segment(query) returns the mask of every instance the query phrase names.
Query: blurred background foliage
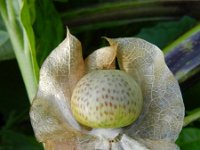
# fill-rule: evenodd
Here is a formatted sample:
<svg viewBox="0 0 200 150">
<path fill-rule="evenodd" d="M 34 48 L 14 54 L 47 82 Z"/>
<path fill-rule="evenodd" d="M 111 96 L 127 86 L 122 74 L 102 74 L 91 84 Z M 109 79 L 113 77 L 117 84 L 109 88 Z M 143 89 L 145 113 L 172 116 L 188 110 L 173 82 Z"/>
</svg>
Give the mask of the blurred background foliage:
<svg viewBox="0 0 200 150">
<path fill-rule="evenodd" d="M 82 43 L 84 57 L 88 56 L 94 50 L 108 44 L 100 37 L 104 36 L 111 37 L 139 37 L 155 44 L 162 49 L 165 54 L 166 61 L 169 67 L 179 81 L 186 109 L 185 125 L 176 143 L 184 150 L 200 150 L 200 68 L 200 27 L 199 23 L 200 15 L 199 11 L 200 5 L 200 1 L 196 0 L 22 0 L 22 2 L 26 1 L 22 10 L 18 8 L 14 1 L 10 0 L 0 0 L 0 9 L 1 14 L 0 23 L 0 150 L 39 150 L 44 148 L 35 140 L 29 118 L 29 111 L 30 105 L 23 79 L 20 72 L 21 67 L 20 61 L 15 59 L 16 51 L 16 46 L 12 47 L 11 43 L 16 40 L 11 34 L 14 30 L 9 30 L 9 24 L 6 24 L 4 12 L 7 6 L 7 15 L 11 11 L 7 5 L 13 5 L 15 16 L 20 15 L 21 22 L 24 26 L 23 31 L 27 31 L 27 38 L 34 48 L 31 52 L 35 52 L 36 57 L 36 61 L 39 67 L 51 51 L 61 42 L 65 35 L 67 25 L 71 31 Z M 16 18 L 17 28 L 20 21 Z M 35 40 L 30 40 L 33 36 Z M 33 35 L 30 33 L 33 29 Z"/>
</svg>

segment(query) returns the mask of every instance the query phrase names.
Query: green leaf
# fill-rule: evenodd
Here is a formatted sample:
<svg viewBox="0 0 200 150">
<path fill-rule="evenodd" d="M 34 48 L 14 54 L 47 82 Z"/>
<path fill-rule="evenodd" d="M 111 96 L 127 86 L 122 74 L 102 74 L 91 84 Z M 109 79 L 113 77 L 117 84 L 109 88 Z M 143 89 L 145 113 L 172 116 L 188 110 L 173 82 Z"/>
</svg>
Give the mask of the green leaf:
<svg viewBox="0 0 200 150">
<path fill-rule="evenodd" d="M 197 22 L 196 20 L 190 17 L 186 16 L 184 17 L 178 21 L 174 21 L 164 22 L 159 23 L 155 26 L 148 28 L 143 28 L 136 36 L 144 39 L 156 45 L 161 48 L 163 48 L 183 34 L 196 24 Z"/>
<path fill-rule="evenodd" d="M 200 108 L 197 108 L 195 109 L 186 113 L 188 114 L 184 119 L 184 126 L 186 126 L 194 121 L 195 121 L 200 119 Z"/>
<path fill-rule="evenodd" d="M 32 15 L 30 14 L 34 14 L 35 7 L 34 6 L 34 0 L 24 0 L 21 5 L 20 16 L 20 20 L 23 26 L 23 32 L 25 33 L 24 36 L 24 40 L 26 40 L 28 41 L 24 41 L 24 46 L 24 50 L 29 49 L 25 47 L 26 46 L 30 47 L 30 51 L 34 58 L 35 56 L 35 40 L 34 33 L 32 28 L 33 20 L 35 18 L 31 18 Z M 33 7 L 30 7 L 31 6 Z"/>
<path fill-rule="evenodd" d="M 37 59 L 40 65 L 42 64 L 44 60 L 51 51 L 62 41 L 64 33 L 63 26 L 59 15 L 54 7 L 52 0 L 36 0 L 35 6 L 36 8 L 36 19 L 34 25 L 34 30 L 36 38 L 36 45 Z"/>
<path fill-rule="evenodd" d="M 15 58 L 14 52 L 10 41 L 9 38 L 9 36 L 7 32 L 3 30 L 0 30 L 0 61 L 7 60 Z"/>
<path fill-rule="evenodd" d="M 33 0 L 24 0 L 21 5 L 20 16 L 21 23 L 23 24 L 24 46 L 25 54 L 27 50 L 28 51 L 29 51 L 31 55 L 31 60 L 33 67 L 33 73 L 34 75 L 37 79 L 38 81 L 39 75 L 39 70 L 37 65 L 38 65 L 36 60 L 35 47 L 35 39 L 33 30 L 32 25 L 34 21 L 35 11 L 34 13 L 35 9 L 34 5 L 35 1 Z"/>
<path fill-rule="evenodd" d="M 16 132 L 9 130 L 4 131 L 4 130 L 0 132 L 0 134 L 2 138 L 1 144 L 0 147 L 1 150 L 41 150 L 43 149 L 42 144 L 40 144 L 32 137 Z"/>
<path fill-rule="evenodd" d="M 15 58 L 14 52 L 10 41 L 9 36 L 5 28 L 5 26 L 1 17 L 0 15 L 0 61 L 7 60 Z"/>
<path fill-rule="evenodd" d="M 179 136 L 179 137 L 176 143 L 180 146 L 181 150 L 199 150 L 200 148 L 200 129 L 194 128 L 186 128 L 184 129 L 183 129 Z"/>
</svg>

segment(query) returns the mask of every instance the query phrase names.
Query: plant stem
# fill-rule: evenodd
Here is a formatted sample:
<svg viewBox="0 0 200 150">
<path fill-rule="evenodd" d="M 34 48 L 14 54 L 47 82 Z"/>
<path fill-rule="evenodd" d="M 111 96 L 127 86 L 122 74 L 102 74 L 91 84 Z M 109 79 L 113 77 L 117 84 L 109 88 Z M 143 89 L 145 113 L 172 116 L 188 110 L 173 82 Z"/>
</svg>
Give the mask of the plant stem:
<svg viewBox="0 0 200 150">
<path fill-rule="evenodd" d="M 13 3 L 9 0 L 7 2 L 3 0 L 0 0 L 0 12 L 2 16 L 4 22 L 10 37 L 11 42 L 15 53 L 16 57 L 25 85 L 28 95 L 30 101 L 31 103 L 36 93 L 37 88 L 38 84 L 38 66 L 36 65 L 35 58 L 32 58 L 30 47 L 26 47 L 28 40 L 25 38 L 27 38 L 24 34 L 23 28 L 18 19 L 15 13 L 14 12 Z"/>
<path fill-rule="evenodd" d="M 184 126 L 186 126 L 192 122 L 197 120 L 200 119 L 200 109 L 198 109 L 198 110 L 189 115 L 185 117 L 184 122 Z"/>
<path fill-rule="evenodd" d="M 196 33 L 200 31 L 200 24 L 197 24 L 196 26 L 187 32 L 179 38 L 169 45 L 164 49 L 163 50 L 164 54 L 166 54 L 170 52 L 181 43 Z"/>
</svg>

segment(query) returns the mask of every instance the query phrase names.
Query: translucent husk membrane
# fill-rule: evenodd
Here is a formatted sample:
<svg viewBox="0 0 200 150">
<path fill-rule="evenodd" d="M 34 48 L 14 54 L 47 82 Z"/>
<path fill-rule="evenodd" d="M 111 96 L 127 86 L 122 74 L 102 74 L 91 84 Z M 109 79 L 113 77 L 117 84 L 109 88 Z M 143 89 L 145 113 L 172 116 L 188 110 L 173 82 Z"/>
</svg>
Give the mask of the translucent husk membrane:
<svg viewBox="0 0 200 150">
<path fill-rule="evenodd" d="M 83 60 L 82 53 L 81 43 L 68 31 L 66 39 L 56 48 L 52 52 L 45 61 L 40 71 L 40 78 L 38 91 L 32 104 L 30 113 L 31 121 L 36 137 L 39 142 L 43 142 L 46 150 L 86 149 L 89 150 L 99 149 L 140 150 L 145 150 L 149 149 L 156 150 L 174 150 L 179 148 L 174 143 L 178 136 L 182 128 L 184 115 L 184 107 L 181 94 L 178 83 L 165 63 L 163 55 L 160 49 L 154 45 L 141 39 L 135 38 L 125 38 L 111 39 L 107 38 L 111 46 L 100 48 Z M 143 108 L 141 114 L 136 122 L 127 127 L 115 129 L 95 129 L 84 127 L 78 123 L 72 114 L 70 103 L 72 93 L 78 81 L 86 74 L 94 70 L 109 69 L 114 69 L 116 57 L 120 67 L 120 70 L 124 71 L 134 78 L 141 89 L 144 102 Z"/>
</svg>

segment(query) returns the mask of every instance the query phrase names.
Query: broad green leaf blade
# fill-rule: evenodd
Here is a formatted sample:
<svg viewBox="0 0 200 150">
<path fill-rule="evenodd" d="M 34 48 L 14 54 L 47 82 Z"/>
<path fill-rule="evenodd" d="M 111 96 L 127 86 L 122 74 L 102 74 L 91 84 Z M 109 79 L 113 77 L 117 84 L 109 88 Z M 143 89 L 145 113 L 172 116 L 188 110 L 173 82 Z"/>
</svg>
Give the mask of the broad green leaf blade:
<svg viewBox="0 0 200 150">
<path fill-rule="evenodd" d="M 8 33 L 6 31 L 0 30 L 0 61 L 7 60 L 15 58 L 14 52 L 12 46 L 10 42 Z"/>
<path fill-rule="evenodd" d="M 164 51 L 166 52 L 166 57 L 165 55 L 166 62 L 171 71 L 175 74 L 176 77 L 181 83 L 192 77 L 194 75 L 200 71 L 200 42 L 199 44 L 200 38 L 200 25 L 197 25 L 188 32 L 178 39 L 173 43 L 167 47 Z"/>
<path fill-rule="evenodd" d="M 141 86 L 143 95 L 144 106 L 141 114 L 137 121 L 133 124 L 131 128 L 127 130 L 127 134 L 134 137 L 149 138 L 155 140 L 164 140 L 175 141 L 178 135 L 182 128 L 184 115 L 184 106 L 180 90 L 178 83 L 166 65 L 164 60 L 164 56 L 162 52 L 159 48 L 152 44 L 144 40 L 137 38 L 119 38 L 117 39 L 109 39 L 109 43 L 113 46 L 117 45 L 117 58 L 119 63 L 120 69 L 125 71 L 133 77 L 138 83 Z"/>
<path fill-rule="evenodd" d="M 24 0 L 20 5 L 19 3 L 20 11 L 20 15 L 19 13 L 20 20 L 23 26 L 23 34 L 24 42 L 23 44 L 25 52 L 27 50 L 29 50 L 31 53 L 32 57 L 36 58 L 35 57 L 35 40 L 34 33 L 32 27 L 32 25 L 34 21 L 31 13 L 34 11 L 35 11 L 34 2 L 34 0 Z M 29 48 L 31 49 L 28 49 Z"/>
<path fill-rule="evenodd" d="M 196 128 L 187 128 L 183 129 L 179 136 L 178 140 L 175 142 L 180 146 L 181 150 L 199 150 L 200 148 L 200 129 Z"/>
<path fill-rule="evenodd" d="M 40 66 L 41 66 L 44 60 L 49 54 L 62 40 L 64 36 L 64 27 L 62 23 L 59 15 L 54 7 L 52 0 L 35 0 L 36 14 L 36 18 L 33 28 L 34 26 L 34 30 L 36 39 L 36 46 L 37 60 Z"/>
<path fill-rule="evenodd" d="M 191 28 L 197 24 L 197 20 L 196 20 L 193 18 L 186 16 L 179 20 L 173 21 L 161 22 L 152 27 L 146 28 L 142 28 L 142 30 L 135 36 L 141 38 L 156 45 L 161 49 L 171 43 Z"/>
<path fill-rule="evenodd" d="M 32 26 L 35 18 L 33 17 L 35 16 L 34 13 L 35 9 L 34 5 L 35 1 L 33 0 L 24 0 L 21 5 L 20 16 L 20 20 L 23 26 L 23 34 L 24 44 L 23 42 L 24 49 L 24 53 L 27 53 L 27 50 L 30 53 L 31 57 L 29 61 L 31 61 L 32 66 L 33 70 L 33 75 L 36 79 L 38 82 L 39 75 L 39 71 L 38 64 L 36 58 L 35 42 L 35 38 Z"/>
</svg>

